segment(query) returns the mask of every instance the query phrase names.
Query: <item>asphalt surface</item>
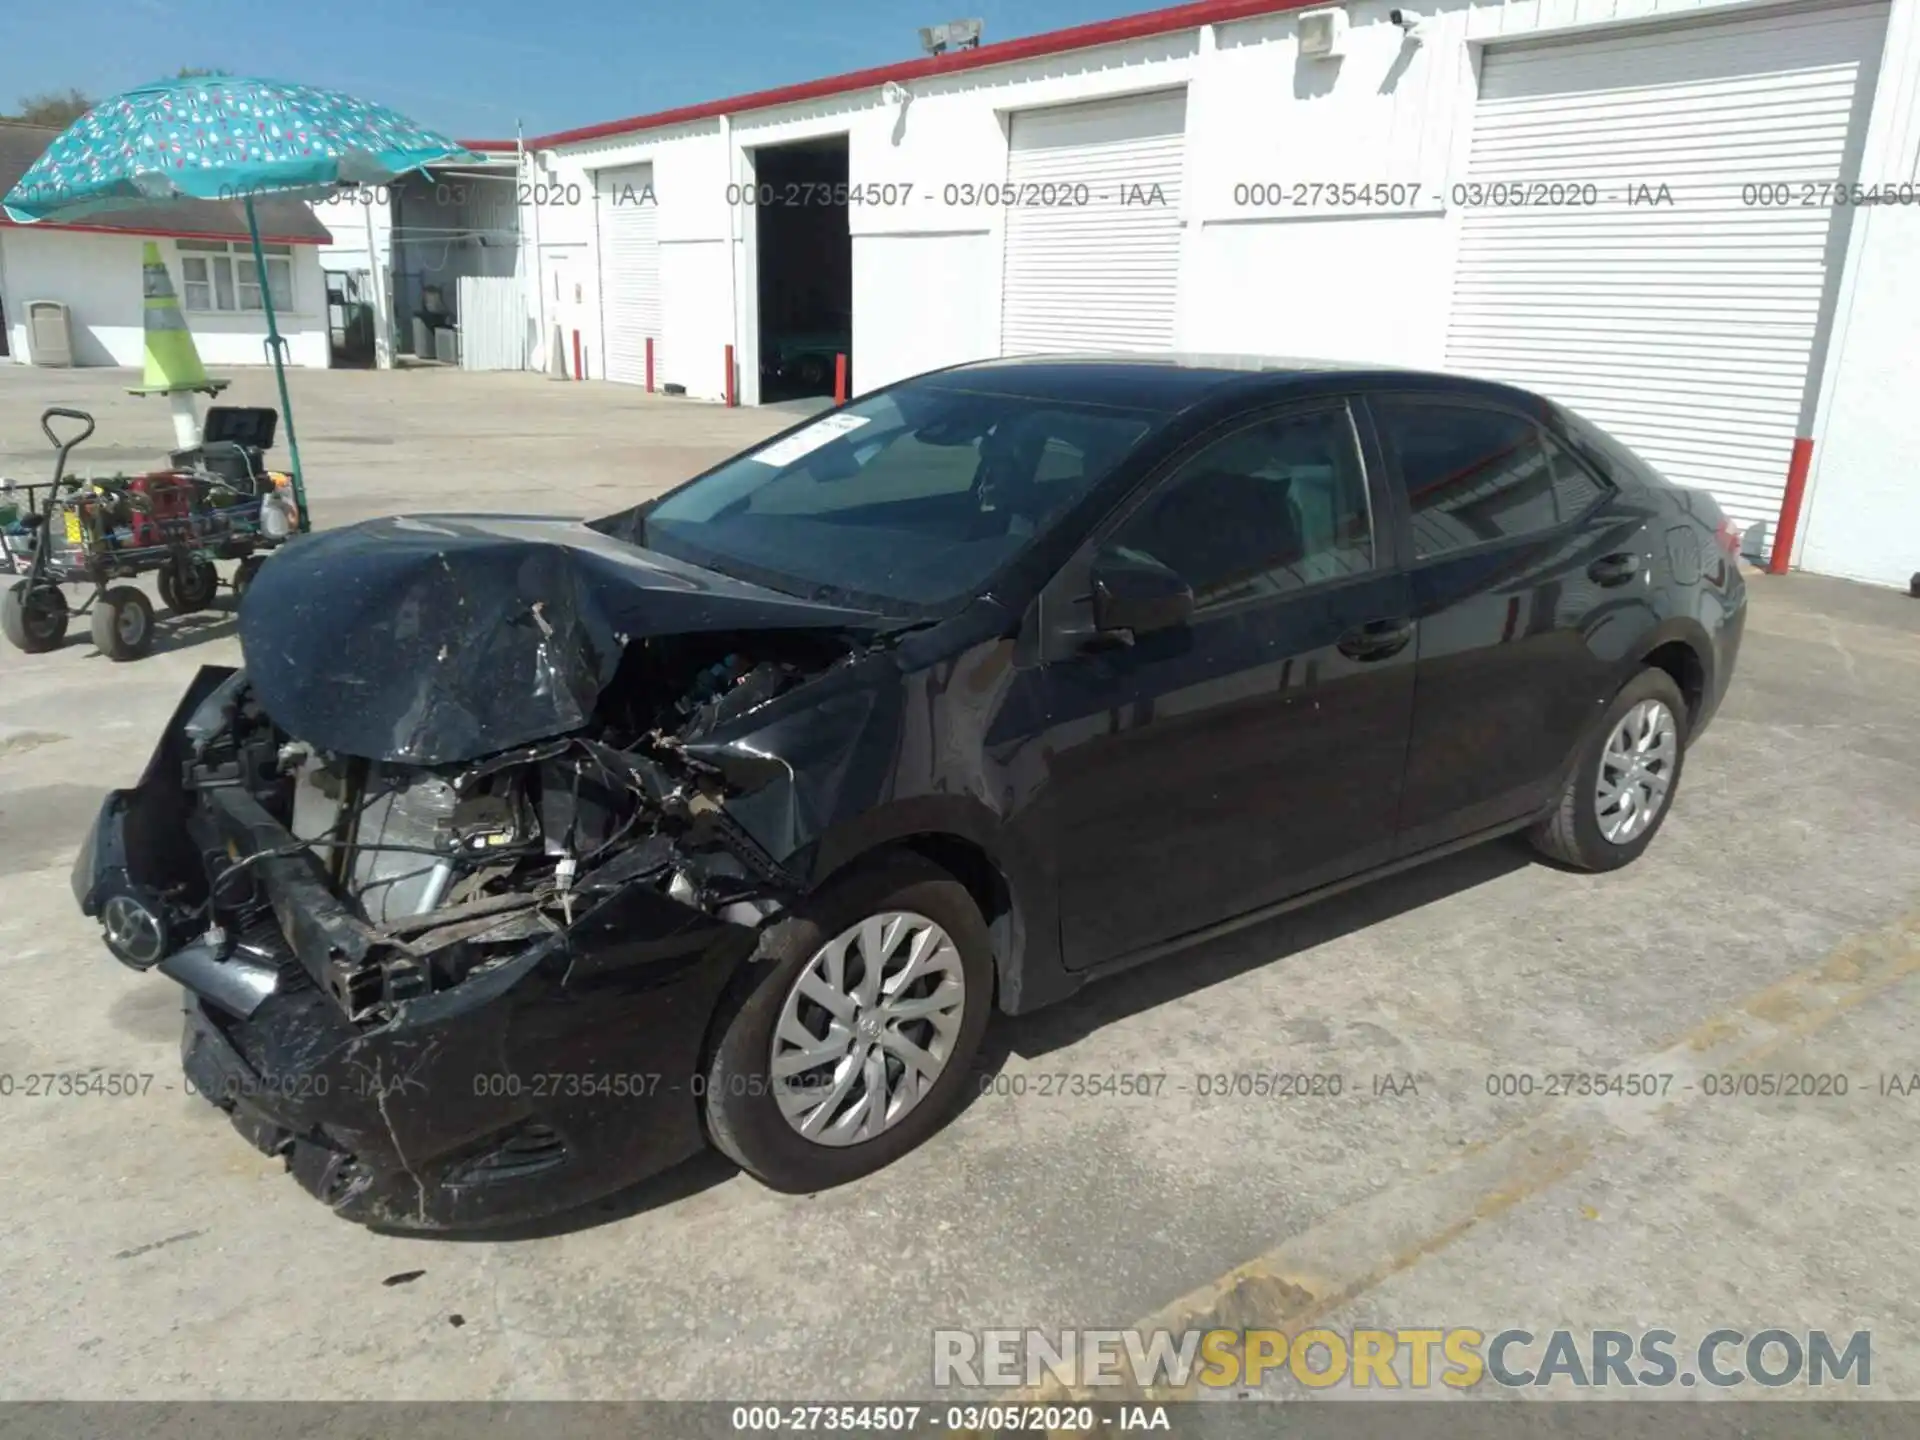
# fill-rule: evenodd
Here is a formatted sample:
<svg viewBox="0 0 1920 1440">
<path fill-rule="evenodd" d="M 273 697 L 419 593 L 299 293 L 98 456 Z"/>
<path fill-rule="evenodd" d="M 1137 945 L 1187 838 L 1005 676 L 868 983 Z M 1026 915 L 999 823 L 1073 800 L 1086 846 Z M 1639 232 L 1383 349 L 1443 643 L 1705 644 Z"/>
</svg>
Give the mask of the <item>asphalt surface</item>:
<svg viewBox="0 0 1920 1440">
<path fill-rule="evenodd" d="M 584 1214 L 501 1241 L 378 1236 L 335 1220 L 180 1084 L 176 988 L 115 965 L 72 904 L 66 870 L 103 789 L 132 781 L 193 669 L 239 654 L 224 610 L 173 626 L 150 659 L 114 666 L 83 635 L 48 656 L 0 658 L 0 1398 L 786 1398 L 932 1395 L 932 1330 L 1175 1325 L 1579 1327 L 1873 1331 L 1872 1397 L 1920 1397 L 1919 1096 L 1888 1092 L 1885 1077 L 1920 1073 L 1920 601 L 1814 577 L 1755 578 L 1745 652 L 1726 707 L 1690 757 L 1675 812 L 1643 862 L 1611 877 L 1565 874 L 1507 842 L 1462 854 L 1126 976 L 990 1033 L 980 1094 L 943 1135 L 891 1169 L 832 1193 L 786 1198 L 707 1158 Z M 399 510 L 603 513 L 684 477 L 794 417 L 659 399 L 600 384 L 424 371 L 296 375 L 301 450 L 321 525 Z M 124 396 L 128 373 L 0 370 L 0 475 L 40 479 L 46 460 L 34 417 L 49 402 L 98 405 L 97 470 L 157 461 L 171 433 L 160 403 Z M 1562 1071 L 1675 1075 L 1661 1100 L 1489 1094 Z M 1845 1096 L 1707 1095 L 1706 1074 L 1844 1074 Z M 28 1095 L 26 1076 L 100 1070 L 152 1077 L 136 1096 Z M 1267 1073 L 1340 1076 L 1340 1094 L 1301 1099 L 1199 1092 Z M 1164 1076 L 1147 1096 L 1112 1094 L 1099 1076 Z M 228 398 L 267 402 L 270 379 L 252 371 Z"/>
</svg>

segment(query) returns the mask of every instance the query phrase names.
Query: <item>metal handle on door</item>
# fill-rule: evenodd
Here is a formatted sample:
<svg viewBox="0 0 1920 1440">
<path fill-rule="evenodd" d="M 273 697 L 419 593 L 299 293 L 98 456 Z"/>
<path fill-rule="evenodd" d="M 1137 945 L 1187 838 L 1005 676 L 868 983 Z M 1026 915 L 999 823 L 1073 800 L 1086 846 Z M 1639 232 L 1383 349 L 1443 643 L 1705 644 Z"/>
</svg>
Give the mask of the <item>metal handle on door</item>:
<svg viewBox="0 0 1920 1440">
<path fill-rule="evenodd" d="M 1344 633 L 1336 643 L 1341 653 L 1354 660 L 1369 661 L 1387 658 L 1403 649 L 1413 637 L 1413 622 L 1402 617 L 1369 621 Z"/>
</svg>

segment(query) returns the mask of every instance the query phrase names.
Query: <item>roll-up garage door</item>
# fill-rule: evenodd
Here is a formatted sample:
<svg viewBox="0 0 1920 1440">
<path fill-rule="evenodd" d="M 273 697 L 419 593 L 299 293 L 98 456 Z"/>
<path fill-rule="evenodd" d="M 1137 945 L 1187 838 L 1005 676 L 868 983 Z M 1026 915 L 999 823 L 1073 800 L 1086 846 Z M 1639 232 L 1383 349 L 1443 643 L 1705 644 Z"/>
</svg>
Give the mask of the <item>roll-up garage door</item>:
<svg viewBox="0 0 1920 1440">
<path fill-rule="evenodd" d="M 1185 91 L 1177 91 L 1016 113 L 1012 116 L 1007 180 L 1002 342 L 1006 354 L 1167 350 L 1173 347 L 1181 241 L 1179 201 L 1184 154 Z"/>
<path fill-rule="evenodd" d="M 657 208 L 652 188 L 652 165 L 642 165 L 597 171 L 597 214 L 604 355 L 607 379 L 642 385 L 646 379 L 646 340 L 654 338 L 656 372 L 662 363 L 660 343 L 662 314 Z"/>
<path fill-rule="evenodd" d="M 1484 54 L 1447 345 L 1449 367 L 1520 383 L 1566 404 L 1607 428 L 1676 482 L 1708 488 L 1740 525 L 1776 521 L 1795 436 L 1803 433 L 1809 376 L 1846 220 L 1831 187 L 1857 180 L 1858 150 L 1886 21 L 1885 4 L 1831 5 L 1749 19 L 1664 25 L 1603 37 L 1492 49 Z"/>
</svg>

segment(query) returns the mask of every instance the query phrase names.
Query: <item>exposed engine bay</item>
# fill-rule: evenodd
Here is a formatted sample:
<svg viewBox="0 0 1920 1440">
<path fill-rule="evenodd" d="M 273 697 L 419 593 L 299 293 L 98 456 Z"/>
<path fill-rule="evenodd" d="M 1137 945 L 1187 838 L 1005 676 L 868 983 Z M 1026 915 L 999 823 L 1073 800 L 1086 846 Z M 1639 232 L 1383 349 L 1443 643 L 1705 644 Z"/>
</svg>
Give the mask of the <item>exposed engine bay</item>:
<svg viewBox="0 0 1920 1440">
<path fill-rule="evenodd" d="M 201 978 L 241 973 L 223 962 L 233 941 L 277 924 L 310 975 L 359 1027 L 385 1024 L 410 1003 L 458 987 L 571 926 L 578 915 L 610 892 L 645 884 L 692 909 L 741 925 L 759 926 L 793 900 L 800 884 L 727 813 L 728 790 L 718 771 L 687 753 L 686 745 L 766 704 L 846 658 L 860 642 L 844 633 L 797 630 L 754 634 L 712 633 L 633 640 L 584 729 L 468 762 L 423 766 L 329 752 L 288 734 L 263 710 L 244 671 L 234 673 L 201 701 L 183 727 L 186 827 L 200 848 L 204 893 L 188 879 L 166 900 L 173 946 L 203 926 Z M 263 885 L 263 869 L 278 866 L 275 885 Z"/>
</svg>

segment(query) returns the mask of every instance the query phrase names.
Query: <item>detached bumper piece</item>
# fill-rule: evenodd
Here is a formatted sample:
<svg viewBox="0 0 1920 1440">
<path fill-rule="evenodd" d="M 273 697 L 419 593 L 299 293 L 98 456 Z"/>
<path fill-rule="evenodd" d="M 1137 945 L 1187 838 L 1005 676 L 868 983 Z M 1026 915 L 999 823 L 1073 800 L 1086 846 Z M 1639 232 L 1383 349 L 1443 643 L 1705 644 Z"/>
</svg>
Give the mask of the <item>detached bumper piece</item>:
<svg viewBox="0 0 1920 1440">
<path fill-rule="evenodd" d="M 193 738 L 192 717 L 171 727 L 140 786 L 109 795 L 73 869 L 73 891 L 124 965 L 165 975 L 184 989 L 183 1066 L 191 1088 L 224 1112 L 251 1145 L 283 1159 L 301 1186 L 344 1218 L 389 1229 L 456 1230 L 508 1223 L 588 1203 L 691 1156 L 704 1146 L 697 1095 L 706 1023 L 727 983 L 757 942 L 753 926 L 696 903 L 685 854 L 666 838 L 650 834 L 589 866 L 562 894 L 469 884 L 467 893 L 370 915 L 371 885 L 357 893 L 339 883 L 351 856 L 337 843 L 330 863 L 270 808 L 293 781 L 283 778 L 285 737 L 268 732 L 265 746 L 226 755 Z M 233 702 L 234 690 L 204 674 L 182 712 Z M 491 855 L 484 876 L 511 868 Z"/>
</svg>

